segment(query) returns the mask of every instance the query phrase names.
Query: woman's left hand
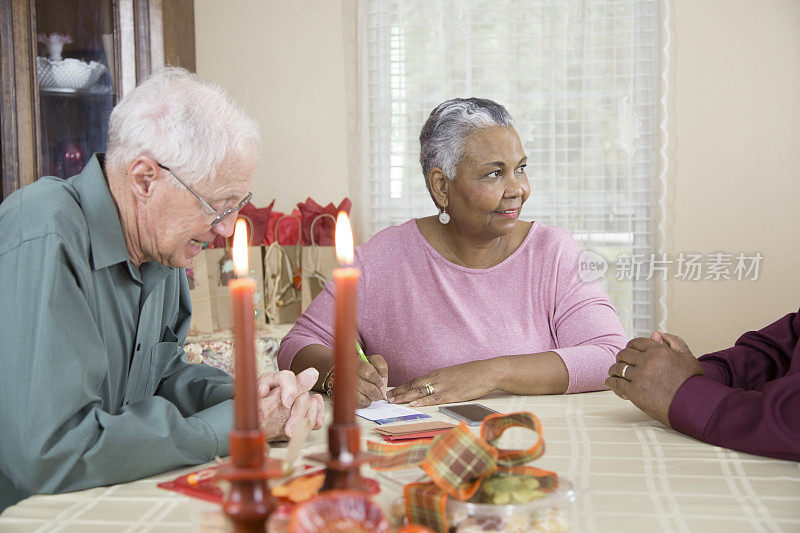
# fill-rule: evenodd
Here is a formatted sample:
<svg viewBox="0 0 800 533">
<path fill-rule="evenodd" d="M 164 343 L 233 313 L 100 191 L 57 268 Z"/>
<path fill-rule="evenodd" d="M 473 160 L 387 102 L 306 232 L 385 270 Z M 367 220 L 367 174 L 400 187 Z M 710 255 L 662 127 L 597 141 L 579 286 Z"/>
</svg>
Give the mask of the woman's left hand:
<svg viewBox="0 0 800 533">
<path fill-rule="evenodd" d="M 387 393 L 388 400 L 392 403 L 404 403 L 411 402 L 411 406 L 424 406 L 470 400 L 481 397 L 496 389 L 488 361 L 475 361 L 436 370 L 408 382 L 395 388 Z"/>
</svg>

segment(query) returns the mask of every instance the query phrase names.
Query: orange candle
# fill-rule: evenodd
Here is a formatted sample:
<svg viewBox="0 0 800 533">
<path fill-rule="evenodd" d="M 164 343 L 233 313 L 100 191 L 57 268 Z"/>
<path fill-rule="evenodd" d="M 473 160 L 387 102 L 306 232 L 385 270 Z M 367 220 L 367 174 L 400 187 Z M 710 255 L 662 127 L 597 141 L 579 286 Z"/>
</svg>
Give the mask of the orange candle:
<svg viewBox="0 0 800 533">
<path fill-rule="evenodd" d="M 248 249 L 247 226 L 245 219 L 238 219 L 235 226 L 233 249 L 234 270 L 238 278 L 230 281 L 228 285 L 231 298 L 234 327 L 235 370 L 234 387 L 234 429 L 239 430 L 259 430 L 257 410 L 255 354 L 255 324 L 253 299 L 256 288 L 256 281 L 248 276 Z"/>
<path fill-rule="evenodd" d="M 334 423 L 354 423 L 356 403 L 356 385 L 358 356 L 356 355 L 355 340 L 357 328 L 357 294 L 360 272 L 352 266 L 354 257 L 354 248 L 353 237 L 349 219 L 346 213 L 340 212 L 337 219 L 335 234 L 335 242 L 337 257 L 342 267 L 334 270 L 333 274 L 335 290 L 334 343 L 334 355 L 335 373 L 333 395 Z"/>
</svg>

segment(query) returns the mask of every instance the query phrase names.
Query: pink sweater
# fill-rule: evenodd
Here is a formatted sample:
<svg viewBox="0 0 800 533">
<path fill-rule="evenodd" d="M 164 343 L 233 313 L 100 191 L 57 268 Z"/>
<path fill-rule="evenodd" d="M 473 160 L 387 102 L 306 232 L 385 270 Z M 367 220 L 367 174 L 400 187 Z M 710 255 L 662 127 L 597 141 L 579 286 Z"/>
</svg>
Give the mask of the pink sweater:
<svg viewBox="0 0 800 533">
<path fill-rule="evenodd" d="M 442 257 L 425 239 L 414 219 L 381 231 L 357 250 L 355 263 L 362 273 L 358 305 L 359 339 L 366 353 L 383 355 L 389 366 L 389 386 L 396 386 L 439 368 L 506 355 L 527 354 L 554 351 L 563 359 L 569 374 L 568 393 L 603 389 L 608 369 L 627 342 L 624 331 L 607 296 L 597 282 L 585 283 L 578 278 L 577 267 L 581 246 L 562 228 L 534 223 L 521 246 L 502 263 L 487 269 L 471 269 L 454 264 Z M 282 341 L 277 357 L 280 369 L 288 369 L 296 352 L 308 345 L 317 343 L 332 348 L 333 316 L 333 283 L 329 282 Z"/>
</svg>

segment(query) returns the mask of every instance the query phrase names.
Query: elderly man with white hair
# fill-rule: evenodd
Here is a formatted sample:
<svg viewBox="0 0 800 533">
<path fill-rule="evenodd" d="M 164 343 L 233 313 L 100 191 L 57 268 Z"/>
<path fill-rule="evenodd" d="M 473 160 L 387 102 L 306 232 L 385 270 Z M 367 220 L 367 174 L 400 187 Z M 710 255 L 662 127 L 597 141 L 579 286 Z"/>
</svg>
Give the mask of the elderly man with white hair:
<svg viewBox="0 0 800 533">
<path fill-rule="evenodd" d="M 0 206 L 0 386 L 0 510 L 30 494 L 63 492 L 132 480 L 188 464 L 199 464 L 228 453 L 228 434 L 232 426 L 232 378 L 218 369 L 188 363 L 183 348 L 192 313 L 185 270 L 207 241 L 232 234 L 236 213 L 250 200 L 260 136 L 256 125 L 218 88 L 181 69 L 163 69 L 126 96 L 111 113 L 107 155 L 96 154 L 80 174 L 67 180 L 45 177 L 9 196 Z M 285 438 L 302 417 L 321 428 L 324 414 L 320 397 L 307 394 L 318 378 L 316 369 L 296 376 L 289 372 L 262 375 L 259 381 L 261 427 L 270 440 Z"/>
</svg>

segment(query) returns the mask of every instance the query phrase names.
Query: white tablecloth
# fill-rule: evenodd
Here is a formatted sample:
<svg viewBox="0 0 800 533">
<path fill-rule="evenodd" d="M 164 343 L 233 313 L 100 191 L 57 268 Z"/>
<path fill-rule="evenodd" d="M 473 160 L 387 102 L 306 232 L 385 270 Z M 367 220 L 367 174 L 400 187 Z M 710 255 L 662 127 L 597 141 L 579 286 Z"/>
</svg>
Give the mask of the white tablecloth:
<svg viewBox="0 0 800 533">
<path fill-rule="evenodd" d="M 703 444 L 666 428 L 609 392 L 563 396 L 501 396 L 483 399 L 479 402 L 502 412 L 529 410 L 539 417 L 543 425 L 547 452 L 532 465 L 556 471 L 585 491 L 569 511 L 573 532 L 683 532 L 800 532 L 800 463 L 758 457 Z M 0 532 L 128 532 L 193 531 L 193 517 L 203 505 L 187 497 L 156 488 L 156 484 L 198 468 L 192 467 L 130 483 L 53 496 L 33 496 L 0 514 Z M 399 486 L 367 468 L 364 473 L 382 481 L 382 493 L 377 499 L 383 506 L 400 494 Z M 505 447 L 529 447 L 530 432 L 509 430 L 501 444 Z M 326 431 L 313 432 L 305 449 L 309 452 L 325 449 Z M 371 438 L 372 423 L 361 421 L 363 438 Z M 438 420 L 450 420 L 433 408 L 423 408 Z M 273 447 L 274 456 L 283 456 L 284 447 Z"/>
</svg>

